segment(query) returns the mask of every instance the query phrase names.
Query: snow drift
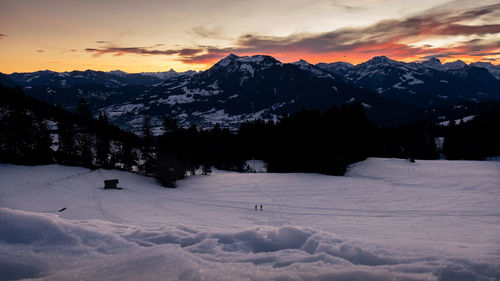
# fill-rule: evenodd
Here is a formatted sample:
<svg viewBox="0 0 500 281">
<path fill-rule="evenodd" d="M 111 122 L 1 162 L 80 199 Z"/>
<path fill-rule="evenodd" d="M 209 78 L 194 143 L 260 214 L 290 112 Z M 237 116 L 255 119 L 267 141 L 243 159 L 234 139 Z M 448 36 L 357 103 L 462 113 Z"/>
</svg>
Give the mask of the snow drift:
<svg viewBox="0 0 500 281">
<path fill-rule="evenodd" d="M 89 171 L 82 168 L 55 166 L 25 167 L 9 165 L 0 165 L 0 280 L 34 279 L 49 280 L 368 280 L 500 280 L 500 251 L 498 235 L 500 226 L 498 162 L 446 161 L 418 161 L 414 164 L 396 159 L 369 159 L 351 167 L 348 178 L 305 174 L 250 174 L 220 173 L 209 176 L 194 176 L 180 182 L 177 190 L 163 189 L 147 178 L 119 171 Z M 101 189 L 102 178 L 118 177 L 126 189 L 119 191 Z M 253 202 L 264 202 L 264 211 L 255 211 L 252 207 Z M 55 210 L 64 203 L 69 208 L 60 214 Z"/>
</svg>

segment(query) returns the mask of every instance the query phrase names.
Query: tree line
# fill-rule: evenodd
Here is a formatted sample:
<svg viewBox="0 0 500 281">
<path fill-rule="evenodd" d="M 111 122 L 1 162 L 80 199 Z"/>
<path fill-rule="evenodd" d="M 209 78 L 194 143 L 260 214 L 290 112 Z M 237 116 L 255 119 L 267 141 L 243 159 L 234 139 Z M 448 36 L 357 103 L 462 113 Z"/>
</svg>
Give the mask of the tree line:
<svg viewBox="0 0 500 281">
<path fill-rule="evenodd" d="M 102 114 L 96 119 L 92 118 L 85 100 L 79 100 L 78 113 L 70 113 L 59 106 L 50 104 L 24 95 L 19 87 L 13 88 L 8 88 L 0 86 L 0 162 L 27 165 L 51 164 L 55 163 L 93 168 L 114 168 L 116 163 L 122 163 L 131 167 L 135 164 L 134 148 L 139 147 L 142 140 L 137 136 L 129 132 L 124 131 L 109 123 L 106 116 Z"/>
<path fill-rule="evenodd" d="M 443 152 L 449 160 L 455 160 L 463 159 L 472 160 L 481 160 L 487 157 L 494 156 L 500 156 L 500 107 L 489 112 L 477 115 L 471 120 L 467 122 L 460 120 L 457 122 L 451 121 L 449 125 L 445 127 L 444 136 Z"/>
<path fill-rule="evenodd" d="M 103 112 L 94 119 L 84 99 L 79 100 L 76 113 L 67 112 L 60 107 L 25 96 L 19 88 L 0 87 L 0 162 L 33 165 L 56 163 L 94 168 L 116 168 L 156 177 L 162 185 L 175 188 L 175 181 L 189 174 L 200 173 L 207 174 L 211 172 L 211 167 L 242 172 L 246 171 L 245 160 L 260 159 L 268 163 L 268 172 L 311 172 L 332 175 L 344 175 L 349 164 L 371 157 L 390 157 L 414 159 L 437 159 L 444 156 L 449 159 L 482 159 L 487 156 L 500 155 L 498 125 L 500 121 L 500 110 L 477 116 L 473 121 L 444 127 L 427 122 L 416 122 L 390 128 L 374 125 L 366 115 L 361 103 L 353 103 L 331 108 L 323 112 L 315 110 L 303 110 L 289 115 L 285 114 L 276 121 L 253 120 L 241 124 L 240 128 L 234 133 L 216 123 L 212 129 L 201 130 L 194 126 L 183 128 L 174 120 L 165 118 L 162 125 L 163 135 L 153 136 L 151 121 L 148 116 L 143 116 L 142 137 L 126 132 L 111 124 Z M 445 140 L 442 152 L 436 147 L 435 138 L 443 135 Z"/>
<path fill-rule="evenodd" d="M 296 172 L 319 173 L 331 175 L 343 175 L 350 164 L 371 157 L 393 157 L 415 159 L 437 159 L 439 155 L 434 139 L 440 128 L 424 122 L 404 125 L 397 128 L 386 128 L 377 126 L 366 116 L 363 105 L 359 103 L 349 103 L 338 108 L 334 106 L 324 112 L 313 110 L 303 110 L 289 115 L 285 114 L 277 121 L 254 120 L 242 123 L 237 132 L 231 132 L 216 125 L 211 130 L 198 130 L 194 125 L 186 129 L 178 126 L 175 120 L 165 119 L 163 127 L 165 133 L 158 138 L 155 144 L 157 150 L 156 167 L 153 169 L 163 185 L 172 186 L 176 180 L 183 177 L 186 171 L 194 171 L 202 167 L 214 167 L 227 170 L 246 171 L 245 160 L 254 159 L 264 160 L 268 165 L 268 172 Z"/>
</svg>

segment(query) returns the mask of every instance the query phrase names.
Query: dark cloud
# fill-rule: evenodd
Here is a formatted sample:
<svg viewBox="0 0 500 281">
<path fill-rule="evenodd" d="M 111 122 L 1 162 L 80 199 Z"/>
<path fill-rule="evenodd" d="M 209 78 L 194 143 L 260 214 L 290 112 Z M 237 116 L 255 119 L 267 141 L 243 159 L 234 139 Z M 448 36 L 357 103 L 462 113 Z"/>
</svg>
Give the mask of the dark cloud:
<svg viewBox="0 0 500 281">
<path fill-rule="evenodd" d="M 111 41 L 99 40 L 97 41 L 95 41 L 95 43 L 100 44 L 109 44 L 110 42 Z"/>
<path fill-rule="evenodd" d="M 472 56 L 479 56 L 477 57 L 489 56 L 500 55 L 500 52 L 493 52 L 491 53 L 478 53 L 470 55 Z"/>
<path fill-rule="evenodd" d="M 0 39 L 2 39 L 8 36 L 5 34 L 0 33 Z"/>
<path fill-rule="evenodd" d="M 187 48 L 176 50 L 161 50 L 153 49 L 146 47 L 105 47 L 101 48 L 86 48 L 85 51 L 88 52 L 93 53 L 93 56 L 96 57 L 106 54 L 110 54 L 118 56 L 125 54 L 152 55 L 174 55 L 189 56 L 193 56 L 203 51 L 202 49 Z"/>
<path fill-rule="evenodd" d="M 43 51 L 45 50 L 39 49 L 37 50 L 36 51 L 36 52 L 41 53 L 45 52 Z"/>
<path fill-rule="evenodd" d="M 206 47 L 206 48 L 203 53 L 193 56 L 184 56 L 179 59 L 181 61 L 185 63 L 192 64 L 200 64 L 213 62 L 213 61 L 225 56 L 231 53 L 238 51 L 237 49 L 229 48 Z"/>
<path fill-rule="evenodd" d="M 441 54 L 429 55 L 421 57 L 421 59 L 425 59 L 438 58 L 450 58 L 456 55 L 460 55 L 456 53 L 443 53 Z"/>
<path fill-rule="evenodd" d="M 468 35 L 481 34 L 479 35 L 487 34 L 491 34 L 500 33 L 500 24 L 492 25 L 471 26 L 456 24 L 452 24 L 450 25 L 445 27 L 440 30 L 439 34 L 444 35 Z"/>
<path fill-rule="evenodd" d="M 431 57 L 435 57 L 450 58 L 458 56 L 464 56 L 477 57 L 483 59 L 488 56 L 500 55 L 499 48 L 500 50 L 500 43 L 499 41 L 483 39 L 475 39 L 463 42 L 459 45 L 453 47 L 445 48 L 438 48 L 424 49 L 421 53 L 427 52 L 429 55 L 420 57 L 426 59 Z"/>
</svg>

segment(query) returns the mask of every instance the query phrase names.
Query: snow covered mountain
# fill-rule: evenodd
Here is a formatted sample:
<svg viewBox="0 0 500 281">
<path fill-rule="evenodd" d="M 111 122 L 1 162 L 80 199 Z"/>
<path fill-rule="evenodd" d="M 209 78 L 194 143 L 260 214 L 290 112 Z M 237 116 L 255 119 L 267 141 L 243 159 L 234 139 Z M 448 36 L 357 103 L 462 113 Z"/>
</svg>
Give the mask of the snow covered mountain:
<svg viewBox="0 0 500 281">
<path fill-rule="evenodd" d="M 336 76 L 337 74 L 324 69 L 317 66 L 313 65 L 308 62 L 304 60 L 301 60 L 293 63 L 291 63 L 310 73 L 318 77 L 323 78 L 328 78 L 339 81 L 340 79 Z"/>
<path fill-rule="evenodd" d="M 428 60 L 421 62 L 422 65 L 438 70 L 443 71 L 454 70 L 458 70 L 466 68 L 467 66 L 472 67 L 483 68 L 487 70 L 493 76 L 497 79 L 500 79 L 500 66 L 496 66 L 489 62 L 473 62 L 468 65 L 464 62 L 460 60 L 443 64 L 441 62 L 438 58 L 432 58 Z"/>
<path fill-rule="evenodd" d="M 276 120 L 283 114 L 297 111 L 303 108 L 324 110 L 334 105 L 339 106 L 347 102 L 359 101 L 364 103 L 370 115 L 379 121 L 387 121 L 392 119 L 395 115 L 403 112 L 398 110 L 386 111 L 388 106 L 398 107 L 392 102 L 361 89 L 346 84 L 340 79 L 331 74 L 305 62 L 299 65 L 282 63 L 271 57 L 259 55 L 250 57 L 239 57 L 235 55 L 229 55 L 206 71 L 190 77 L 170 80 L 158 87 L 151 89 L 150 95 L 142 96 L 142 104 L 148 104 L 148 109 L 143 108 L 147 113 L 160 112 L 165 116 L 176 117 L 182 125 L 196 124 L 202 127 L 212 127 L 216 122 L 235 128 L 243 121 L 251 119 L 262 118 L 268 120 Z M 107 111 L 116 112 L 121 110 L 112 105 Z"/>
<path fill-rule="evenodd" d="M 472 66 L 487 69 L 490 73 L 490 74 L 494 76 L 495 78 L 500 79 L 500 66 L 496 66 L 494 65 L 490 62 L 474 62 L 469 65 Z"/>
<path fill-rule="evenodd" d="M 421 62 L 421 64 L 434 69 L 441 71 L 456 70 L 465 68 L 467 65 L 466 63 L 460 60 L 454 61 L 455 62 L 450 62 L 443 64 L 441 62 L 438 58 L 433 57 L 426 61 Z M 477 67 L 481 67 L 483 66 L 479 66 Z M 472 63 L 471 66 L 473 66 Z"/>
<path fill-rule="evenodd" d="M 320 68 L 335 74 L 342 77 L 349 71 L 355 67 L 351 64 L 346 62 L 336 62 L 332 63 L 319 63 L 315 65 Z"/>
<path fill-rule="evenodd" d="M 317 66 L 341 76 L 349 82 L 357 86 L 372 90 L 389 98 L 423 108 L 439 105 L 450 105 L 456 102 L 466 100 L 476 102 L 495 100 L 500 101 L 500 81 L 493 75 L 498 75 L 498 68 L 492 64 L 478 63 L 468 65 L 461 61 L 443 64 L 436 57 L 420 63 L 408 63 L 392 60 L 384 56 L 380 56 L 355 66 L 350 66 L 340 62 L 332 64 L 319 63 Z"/>
<path fill-rule="evenodd" d="M 187 76 L 191 76 L 197 73 L 196 71 L 190 70 L 189 70 L 185 72 L 177 72 L 172 69 L 168 70 L 170 71 L 162 72 L 144 72 L 138 73 L 147 76 L 152 76 L 163 80 L 167 80 L 173 78 L 186 75 Z"/>
<path fill-rule="evenodd" d="M 45 79 L 46 83 L 36 83 L 35 78 L 25 74 L 25 81 L 37 86 L 24 86 L 26 93 L 31 96 L 54 103 L 59 103 L 71 110 L 80 98 L 85 98 L 94 113 L 106 112 L 111 121 L 125 129 L 140 131 L 143 115 L 150 115 L 153 125 L 159 128 L 165 117 L 176 118 L 181 125 L 188 126 L 193 123 L 202 128 L 212 127 L 217 123 L 236 129 L 241 122 L 251 119 L 262 118 L 268 120 L 275 120 L 285 113 L 297 112 L 303 108 L 325 110 L 334 105 L 339 106 L 349 102 L 360 101 L 365 107 L 369 115 L 377 122 L 387 123 L 407 121 L 421 113 L 408 106 L 392 101 L 368 91 L 348 84 L 336 75 L 303 61 L 295 64 L 281 63 L 272 57 L 260 55 L 249 57 L 239 57 L 235 55 L 229 55 L 204 72 L 191 75 L 178 75 L 160 83 L 149 85 L 145 83 L 127 84 L 120 79 L 129 79 L 120 72 L 107 73 L 87 72 L 90 77 L 96 76 L 113 78 L 105 82 L 88 84 L 72 82 L 73 87 L 68 87 L 69 83 L 67 79 L 63 87 L 61 80 Z M 48 77 L 68 76 L 70 74 L 47 73 Z M 31 75 L 41 77 L 39 72 Z"/>
<path fill-rule="evenodd" d="M 444 70 L 441 61 L 438 59 L 440 58 L 432 57 L 426 61 L 422 61 L 420 64 L 425 66 L 431 68 L 438 70 Z"/>
<path fill-rule="evenodd" d="M 165 72 L 141 73 L 128 73 L 118 70 L 106 72 L 89 70 L 81 71 L 62 72 L 60 73 L 46 70 L 29 73 L 14 73 L 7 76 L 18 84 L 24 87 L 32 87 L 45 86 L 63 88 L 79 87 L 93 84 L 97 84 L 112 88 L 127 86 L 152 86 L 161 83 L 165 80 L 182 76 L 192 76 L 197 72 L 191 71 L 179 73 L 172 70 Z"/>
<path fill-rule="evenodd" d="M 261 55 L 242 57 L 231 54 L 205 71 L 197 73 L 193 71 L 178 73 L 172 70 L 166 72 L 129 74 L 122 71 L 78 71 L 59 73 L 48 71 L 9 74 L 5 77 L 23 87 L 26 94 L 49 102 L 59 104 L 68 109 L 73 109 L 80 98 L 85 98 L 95 114 L 106 112 L 114 123 L 125 129 L 139 131 L 143 115 L 150 115 L 154 126 L 159 127 L 165 117 L 176 118 L 182 126 L 193 124 L 203 128 L 211 127 L 217 123 L 236 129 L 242 121 L 258 118 L 276 121 L 282 114 L 299 111 L 303 108 L 324 110 L 334 105 L 339 106 L 345 103 L 357 101 L 364 105 L 368 114 L 375 122 L 384 124 L 399 123 L 426 118 L 425 114 L 436 111 L 439 107 L 453 107 L 462 102 L 473 102 L 500 101 L 500 81 L 490 74 L 498 68 L 492 64 L 478 63 L 464 66 L 460 62 L 444 65 L 436 58 L 420 63 L 408 63 L 392 60 L 386 57 L 377 57 L 355 66 L 345 62 L 311 64 L 303 60 L 293 63 L 283 63 L 270 56 Z"/>
</svg>

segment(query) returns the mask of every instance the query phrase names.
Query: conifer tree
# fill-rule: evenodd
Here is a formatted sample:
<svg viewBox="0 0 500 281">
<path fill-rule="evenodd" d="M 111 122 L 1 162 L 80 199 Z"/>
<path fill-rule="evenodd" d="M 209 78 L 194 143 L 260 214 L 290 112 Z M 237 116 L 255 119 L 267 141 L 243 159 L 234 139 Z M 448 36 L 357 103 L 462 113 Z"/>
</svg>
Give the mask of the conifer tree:
<svg viewBox="0 0 500 281">
<path fill-rule="evenodd" d="M 53 162 L 52 155 L 52 151 L 51 147 L 53 143 L 48 129 L 46 124 L 43 120 L 36 116 L 34 116 L 32 125 L 33 125 L 32 129 L 34 138 L 35 146 L 33 152 L 33 156 L 34 164 L 45 164 Z"/>
<path fill-rule="evenodd" d="M 143 139 L 143 143 L 141 151 L 141 158 L 143 159 L 143 163 L 141 166 L 141 172 L 146 175 L 154 175 L 154 165 L 155 167 L 154 158 L 154 142 L 150 117 L 147 115 L 145 115 L 143 121 L 142 132 L 144 137 Z"/>
<path fill-rule="evenodd" d="M 121 149 L 121 153 L 119 162 L 123 163 L 123 168 L 128 171 L 131 171 L 133 167 L 137 165 L 137 156 L 132 146 L 127 142 L 126 142 L 122 144 Z"/>
<path fill-rule="evenodd" d="M 85 167 L 90 168 L 94 167 L 93 162 L 93 135 L 85 129 L 81 129 L 76 135 L 76 141 L 78 154 L 78 158 L 77 160 L 79 164 Z"/>
<path fill-rule="evenodd" d="M 112 168 L 110 164 L 109 158 L 110 150 L 110 139 L 108 134 L 105 129 L 109 126 L 108 119 L 106 115 L 101 113 L 98 118 L 98 133 L 96 137 L 96 161 L 98 165 L 104 168 Z"/>
<path fill-rule="evenodd" d="M 85 99 L 83 98 L 82 98 L 78 101 L 77 106 L 77 113 L 82 119 L 87 120 L 92 118 L 92 115 L 89 107 Z"/>
<path fill-rule="evenodd" d="M 59 143 L 58 153 L 57 153 L 59 160 L 62 164 L 73 165 L 77 164 L 77 156 L 75 151 L 76 149 L 76 134 L 74 128 L 74 124 L 67 120 L 63 119 L 58 123 Z"/>
</svg>

